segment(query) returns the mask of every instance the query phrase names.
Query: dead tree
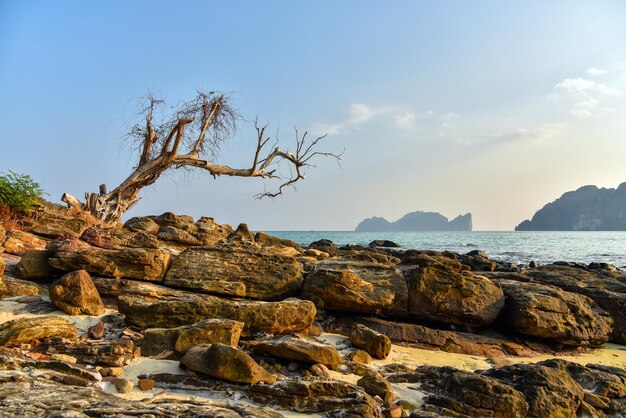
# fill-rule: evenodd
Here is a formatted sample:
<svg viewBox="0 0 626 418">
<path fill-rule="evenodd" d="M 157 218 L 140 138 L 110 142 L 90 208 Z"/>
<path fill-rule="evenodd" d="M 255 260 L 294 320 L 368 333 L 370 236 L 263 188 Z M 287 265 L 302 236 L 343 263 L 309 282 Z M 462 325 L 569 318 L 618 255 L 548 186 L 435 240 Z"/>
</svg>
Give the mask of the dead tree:
<svg viewBox="0 0 626 418">
<path fill-rule="evenodd" d="M 256 135 L 256 148 L 251 158 L 251 165 L 246 168 L 235 168 L 215 162 L 220 147 L 234 132 L 238 116 L 231 107 L 226 96 L 216 92 L 199 91 L 193 100 L 181 103 L 171 115 L 162 119 L 161 124 L 157 120 L 157 111 L 163 109 L 164 102 L 153 97 L 148 97 L 140 113 L 145 121 L 133 127 L 129 136 L 138 141 L 138 162 L 134 170 L 119 186 L 107 193 L 106 185 L 101 185 L 99 193 L 85 193 L 85 202 L 81 203 L 72 195 L 65 193 L 61 199 L 71 207 L 87 212 L 105 224 L 113 224 L 119 221 L 124 214 L 138 202 L 141 189 L 152 184 L 167 170 L 191 167 L 207 171 L 215 178 L 222 176 L 253 177 L 278 180 L 278 187 L 273 191 L 260 193 L 256 197 L 275 197 L 283 193 L 284 189 L 305 178 L 303 168 L 313 165 L 314 158 L 322 156 L 340 159 L 341 154 L 316 151 L 317 145 L 325 136 L 309 140 L 306 132 L 300 136 L 296 129 L 295 150 L 282 150 L 276 141 L 271 148 L 267 146 L 270 140 L 266 133 L 267 126 L 260 126 L 255 121 Z M 289 167 L 287 175 L 281 165 Z"/>
</svg>

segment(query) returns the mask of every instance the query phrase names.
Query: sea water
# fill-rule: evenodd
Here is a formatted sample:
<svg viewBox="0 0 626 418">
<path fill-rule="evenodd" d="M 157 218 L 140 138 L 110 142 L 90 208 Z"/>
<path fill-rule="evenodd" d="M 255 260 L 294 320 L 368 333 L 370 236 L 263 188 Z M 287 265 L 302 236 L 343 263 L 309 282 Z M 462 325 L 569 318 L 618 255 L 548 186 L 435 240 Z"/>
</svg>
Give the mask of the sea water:
<svg viewBox="0 0 626 418">
<path fill-rule="evenodd" d="M 385 232 L 323 231 L 267 231 L 273 235 L 292 240 L 304 245 L 320 239 L 329 239 L 339 246 L 350 244 L 368 245 L 372 241 L 378 239 L 391 240 L 401 245 L 401 249 L 414 249 L 445 250 L 461 253 L 479 249 L 486 252 L 488 256 L 496 260 L 522 264 L 526 264 L 533 260 L 543 264 L 558 261 L 568 261 L 585 263 L 602 262 L 613 264 L 621 268 L 626 268 L 626 231 L 615 232 L 611 231 L 601 232 L 593 231 L 577 232 L 484 232 L 480 231 L 468 232 Z"/>
</svg>

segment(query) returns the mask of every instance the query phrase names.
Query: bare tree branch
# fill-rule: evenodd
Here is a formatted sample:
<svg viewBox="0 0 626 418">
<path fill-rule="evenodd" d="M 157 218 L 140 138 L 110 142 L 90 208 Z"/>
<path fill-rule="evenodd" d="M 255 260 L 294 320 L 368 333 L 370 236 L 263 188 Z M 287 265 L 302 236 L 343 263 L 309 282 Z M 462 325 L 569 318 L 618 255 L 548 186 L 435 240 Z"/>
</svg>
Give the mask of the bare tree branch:
<svg viewBox="0 0 626 418">
<path fill-rule="evenodd" d="M 213 176 L 256 177 L 279 180 L 279 187 L 273 192 L 266 191 L 255 196 L 259 198 L 280 196 L 286 187 L 294 187 L 295 183 L 305 178 L 304 167 L 315 167 L 310 163 L 317 157 L 331 157 L 339 161 L 343 153 L 320 152 L 315 149 L 325 135 L 309 141 L 306 132 L 300 136 L 296 128 L 295 133 L 295 154 L 278 146 L 278 138 L 270 151 L 265 149 L 271 138 L 265 135 L 268 125 L 260 126 L 257 119 L 254 123 L 257 135 L 251 167 L 237 168 L 215 162 L 221 144 L 233 134 L 238 116 L 229 104 L 227 96 L 213 92 L 198 91 L 195 99 L 180 104 L 172 116 L 159 124 L 155 124 L 155 109 L 165 102 L 150 96 L 144 109 L 145 127 L 135 126 L 129 135 L 141 141 L 139 163 L 133 172 L 117 187 L 109 193 L 86 193 L 84 205 L 70 194 L 64 194 L 63 200 L 73 207 L 87 211 L 105 223 L 114 223 L 120 220 L 123 214 L 138 202 L 141 189 L 154 183 L 166 170 L 190 167 L 205 170 Z M 289 175 L 284 177 L 278 174 L 282 162 L 290 167 Z"/>
</svg>

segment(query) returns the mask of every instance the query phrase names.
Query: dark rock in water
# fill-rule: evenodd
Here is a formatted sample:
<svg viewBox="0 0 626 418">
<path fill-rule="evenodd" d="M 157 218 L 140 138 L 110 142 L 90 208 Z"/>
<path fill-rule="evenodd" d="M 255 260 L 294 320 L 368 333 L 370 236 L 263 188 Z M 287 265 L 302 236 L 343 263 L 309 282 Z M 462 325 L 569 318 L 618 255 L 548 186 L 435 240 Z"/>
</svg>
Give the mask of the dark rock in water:
<svg viewBox="0 0 626 418">
<path fill-rule="evenodd" d="M 274 254 L 260 249 L 252 248 L 241 248 L 237 246 L 216 246 L 204 248 L 189 248 L 175 258 L 163 281 L 165 285 L 180 288 L 196 290 L 221 295 L 267 300 L 278 300 L 295 295 L 299 292 L 302 281 L 302 277 L 300 263 L 293 257 Z"/>
<path fill-rule="evenodd" d="M 367 245 L 370 247 L 375 247 L 392 248 L 396 248 L 401 247 L 400 245 L 392 241 L 388 240 L 374 240 Z"/>
<path fill-rule="evenodd" d="M 490 259 L 484 251 L 478 250 L 473 250 L 464 255 L 459 255 L 458 259 L 461 263 L 466 265 L 470 267 L 473 271 L 494 271 L 498 264 L 496 261 Z"/>
<path fill-rule="evenodd" d="M 73 272 L 67 273 L 58 280 L 51 284 L 49 291 L 51 302 L 57 307 L 70 315 L 101 315 L 105 313 L 105 307 L 95 286 L 94 285 L 88 272 L 84 270 L 79 270 Z"/>
<path fill-rule="evenodd" d="M 187 369 L 231 382 L 253 384 L 260 382 L 272 383 L 276 381 L 276 378 L 258 364 L 247 354 L 243 351 L 237 348 L 222 344 L 216 343 L 217 344 L 195 346 L 188 350 L 181 360 L 181 362 Z"/>
<path fill-rule="evenodd" d="M 531 268 L 535 268 L 539 267 L 539 265 L 535 260 L 531 260 L 529 264 L 530 269 Z"/>
<path fill-rule="evenodd" d="M 152 328 L 144 330 L 144 338 L 142 346 L 142 356 L 153 356 L 161 353 L 165 351 L 170 351 L 180 353 L 184 353 L 193 346 L 197 345 L 219 343 L 230 345 L 236 347 L 239 341 L 240 336 L 244 326 L 243 322 L 224 319 L 209 319 L 190 325 L 182 326 L 174 328 Z"/>
<path fill-rule="evenodd" d="M 351 342 L 355 347 L 363 349 L 369 354 L 378 359 L 384 359 L 388 356 L 391 349 L 391 342 L 389 337 L 358 323 L 353 325 L 352 330 L 349 337 Z"/>
<path fill-rule="evenodd" d="M 128 400 L 93 387 L 84 387 L 70 386 L 41 378 L 19 377 L 15 374 L 15 379 L 0 379 L 0 399 L 2 399 L 2 412 L 5 417 L 26 418 L 43 416 L 56 417 L 118 417 L 122 418 L 139 417 L 168 417 L 175 418 L 192 417 L 215 418 L 281 418 L 282 414 L 263 408 L 244 406 L 233 406 L 182 400 L 138 401 Z"/>
<path fill-rule="evenodd" d="M 339 367 L 344 361 L 334 346 L 323 343 L 309 337 L 288 335 L 271 340 L 261 341 L 252 345 L 253 353 L 264 354 L 283 359 L 303 362 L 308 363 L 319 363 L 330 367 L 334 369 Z"/>
<path fill-rule="evenodd" d="M 474 373 L 459 370 L 449 367 L 420 366 L 413 373 L 398 373 L 402 380 L 420 384 L 420 390 L 430 394 L 424 399 L 423 410 L 447 416 L 454 416 L 487 417 L 520 418 L 526 417 L 529 410 L 529 403 L 522 392 L 495 378 Z M 392 382 L 396 381 L 397 377 L 393 375 L 387 378 Z M 558 415 L 528 415 L 535 417 L 556 416 Z"/>
<path fill-rule="evenodd" d="M 333 255 L 337 252 L 337 248 L 335 244 L 331 241 L 327 239 L 322 239 L 317 241 L 316 241 L 309 244 L 309 248 L 315 249 L 326 252 L 327 253 Z"/>
<path fill-rule="evenodd" d="M 484 326 L 493 323 L 504 305 L 504 295 L 499 287 L 486 277 L 473 274 L 468 268 L 457 261 L 446 257 L 436 257 L 423 254 L 412 259 L 413 264 L 419 266 L 409 272 L 409 316 L 415 318 L 428 321 L 434 321 L 464 326 Z"/>
<path fill-rule="evenodd" d="M 303 298 L 313 300 L 319 306 L 329 310 L 370 314 L 378 314 L 382 313 L 401 317 L 406 315 L 408 290 L 403 273 L 399 269 L 389 266 L 368 262 L 333 260 L 317 262 L 313 271 L 306 276 L 301 293 Z"/>
<path fill-rule="evenodd" d="M 0 345 L 5 346 L 14 346 L 23 343 L 29 343 L 35 340 L 50 338 L 77 338 L 77 327 L 66 320 L 57 316 L 41 316 L 43 317 L 26 318 L 22 318 L 9 321 L 0 324 Z"/>
<path fill-rule="evenodd" d="M 626 230 L 626 183 L 621 183 L 617 189 L 598 188 L 594 186 L 584 186 L 574 191 L 566 192 L 558 199 L 546 205 L 534 214 L 531 220 L 526 220 L 515 227 L 516 231 L 590 231 L 603 230 L 622 231 Z"/>
<path fill-rule="evenodd" d="M 552 286 L 536 283 L 528 283 L 509 280 L 498 280 L 507 298 L 507 304 L 500 319 L 502 326 L 509 329 L 525 335 L 544 339 L 567 345 L 582 345 L 599 346 L 608 341 L 612 328 L 613 322 L 612 318 L 589 298 L 583 295 L 567 292 Z"/>
<path fill-rule="evenodd" d="M 434 212 L 426 212 L 419 211 L 408 213 L 398 220 L 394 222 L 390 222 L 383 218 L 379 217 L 366 218 L 354 229 L 358 232 L 392 232 L 415 231 L 472 231 L 472 219 L 471 214 L 461 215 L 450 221 L 441 214 Z"/>
<path fill-rule="evenodd" d="M 200 295 L 188 292 L 178 292 L 174 295 L 164 296 L 157 300 L 153 297 L 131 294 L 120 296 L 118 302 L 120 313 L 126 314 L 126 322 L 143 329 L 150 328 L 171 328 L 183 325 L 189 325 L 203 320 L 212 318 L 236 320 L 245 323 L 243 335 L 250 335 L 256 333 L 282 334 L 303 331 L 311 327 L 316 313 L 315 305 L 309 301 L 291 298 L 278 302 L 268 302 L 245 300 L 231 300 L 208 295 Z"/>
</svg>

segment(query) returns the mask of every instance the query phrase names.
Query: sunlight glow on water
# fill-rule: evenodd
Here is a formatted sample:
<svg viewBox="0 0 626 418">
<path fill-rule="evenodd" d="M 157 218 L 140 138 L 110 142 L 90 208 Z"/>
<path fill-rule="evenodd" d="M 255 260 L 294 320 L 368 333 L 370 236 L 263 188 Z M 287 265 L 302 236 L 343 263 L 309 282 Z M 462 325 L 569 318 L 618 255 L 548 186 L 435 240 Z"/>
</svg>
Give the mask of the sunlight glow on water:
<svg viewBox="0 0 626 418">
<path fill-rule="evenodd" d="M 459 253 L 464 253 L 477 249 L 483 250 L 492 258 L 496 260 L 524 264 L 534 260 L 543 264 L 555 261 L 573 261 L 585 263 L 594 262 L 604 262 L 613 264 L 619 267 L 626 267 L 626 231 L 614 232 L 502 232 L 388 232 L 374 233 L 370 232 L 312 231 L 271 231 L 272 235 L 292 240 L 305 245 L 323 238 L 329 239 L 339 246 L 347 244 L 358 244 L 366 246 L 370 242 L 376 239 L 387 239 L 402 245 L 402 249 L 414 249 L 447 250 Z"/>
</svg>

